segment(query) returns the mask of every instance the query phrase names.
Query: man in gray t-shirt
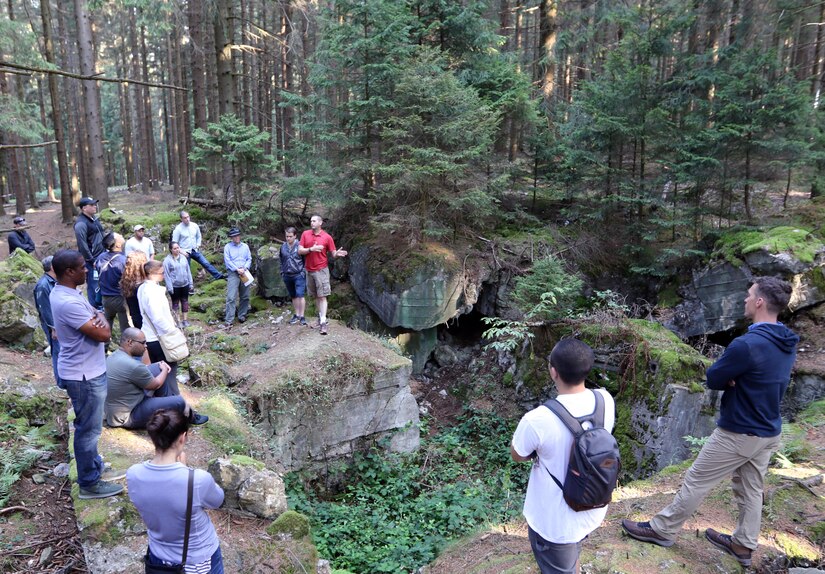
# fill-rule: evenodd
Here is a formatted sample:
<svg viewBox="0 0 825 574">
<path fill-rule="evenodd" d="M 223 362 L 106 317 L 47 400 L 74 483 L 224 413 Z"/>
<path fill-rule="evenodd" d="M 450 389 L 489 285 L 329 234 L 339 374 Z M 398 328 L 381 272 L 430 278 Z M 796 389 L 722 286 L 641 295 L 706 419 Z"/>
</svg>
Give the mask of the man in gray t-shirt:
<svg viewBox="0 0 825 574">
<path fill-rule="evenodd" d="M 147 366 L 141 360 L 146 344 L 146 336 L 142 331 L 134 328 L 126 328 L 122 334 L 120 348 L 106 359 L 108 384 L 108 392 L 105 405 L 105 416 L 109 426 L 134 429 L 143 428 L 157 409 L 173 409 L 189 416 L 191 424 L 203 424 L 208 420 L 208 416 L 195 413 L 179 395 L 174 395 L 170 387 L 165 384 L 171 368 L 164 360 Z"/>
</svg>

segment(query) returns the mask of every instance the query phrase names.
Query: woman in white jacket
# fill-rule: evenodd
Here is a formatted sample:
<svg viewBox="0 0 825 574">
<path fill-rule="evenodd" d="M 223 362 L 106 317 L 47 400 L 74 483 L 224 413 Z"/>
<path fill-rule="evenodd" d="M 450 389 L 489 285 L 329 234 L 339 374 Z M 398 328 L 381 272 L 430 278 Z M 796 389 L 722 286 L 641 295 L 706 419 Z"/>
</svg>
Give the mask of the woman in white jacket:
<svg viewBox="0 0 825 574">
<path fill-rule="evenodd" d="M 137 295 L 143 323 L 141 329 L 146 336 L 148 353 L 151 363 L 166 361 L 171 369 L 167 377 L 165 386 L 172 395 L 180 395 L 176 377 L 177 362 L 167 361 L 157 336 L 173 332 L 177 327 L 166 295 L 167 289 L 159 284 L 165 279 L 163 265 L 160 261 L 150 260 L 144 266 L 146 279 L 137 290 Z"/>
</svg>

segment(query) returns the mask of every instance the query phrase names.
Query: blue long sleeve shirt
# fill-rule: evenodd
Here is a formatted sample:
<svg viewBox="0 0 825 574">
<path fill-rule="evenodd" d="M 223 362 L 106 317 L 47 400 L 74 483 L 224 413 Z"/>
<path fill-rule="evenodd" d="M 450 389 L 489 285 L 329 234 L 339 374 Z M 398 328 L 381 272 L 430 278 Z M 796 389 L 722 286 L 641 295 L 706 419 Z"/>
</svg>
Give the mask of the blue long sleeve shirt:
<svg viewBox="0 0 825 574">
<path fill-rule="evenodd" d="M 35 303 L 40 319 L 41 326 L 49 341 L 51 336 L 50 329 L 54 328 L 54 322 L 49 297 L 56 283 L 56 279 L 44 273 L 37 282 L 34 289 L 34 295 Z"/>
<path fill-rule="evenodd" d="M 772 437 L 780 434 L 782 421 L 780 413 L 780 403 L 789 385 L 791 372 L 795 359 L 799 337 L 781 323 L 759 323 L 751 326 L 747 333 L 733 340 L 721 356 L 706 372 L 708 389 L 723 390 L 718 426 L 729 431 L 742 434 L 750 434 L 761 437 Z M 734 381 L 736 385 L 730 386 L 730 381 Z"/>
<path fill-rule="evenodd" d="M 252 264 L 251 252 L 247 244 L 243 242 L 236 244 L 231 241 L 224 247 L 224 262 L 228 271 L 235 272 L 241 268 L 249 270 Z"/>
</svg>

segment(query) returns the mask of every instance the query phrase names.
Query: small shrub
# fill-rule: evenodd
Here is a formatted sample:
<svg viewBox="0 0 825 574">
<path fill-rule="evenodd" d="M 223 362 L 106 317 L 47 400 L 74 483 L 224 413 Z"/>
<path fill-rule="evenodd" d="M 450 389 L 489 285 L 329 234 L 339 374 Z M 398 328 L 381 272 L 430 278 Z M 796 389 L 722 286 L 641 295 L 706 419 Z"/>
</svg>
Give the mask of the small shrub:
<svg viewBox="0 0 825 574">
<path fill-rule="evenodd" d="M 569 310 L 573 308 L 582 288 L 582 280 L 567 272 L 561 260 L 551 257 L 536 261 L 528 274 L 519 278 L 516 282 L 513 294 L 513 301 L 527 316 L 542 319 L 553 319 L 565 316 Z"/>
</svg>

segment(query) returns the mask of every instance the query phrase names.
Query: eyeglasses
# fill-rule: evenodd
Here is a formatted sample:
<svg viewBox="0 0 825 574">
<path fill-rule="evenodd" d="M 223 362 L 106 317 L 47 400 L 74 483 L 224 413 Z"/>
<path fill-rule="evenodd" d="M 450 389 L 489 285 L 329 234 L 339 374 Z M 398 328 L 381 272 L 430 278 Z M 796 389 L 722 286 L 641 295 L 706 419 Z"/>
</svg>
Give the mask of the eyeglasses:
<svg viewBox="0 0 825 574">
<path fill-rule="evenodd" d="M 132 340 L 132 342 L 140 344 L 144 346 L 148 345 L 146 340 L 141 341 L 139 340 Z"/>
</svg>

